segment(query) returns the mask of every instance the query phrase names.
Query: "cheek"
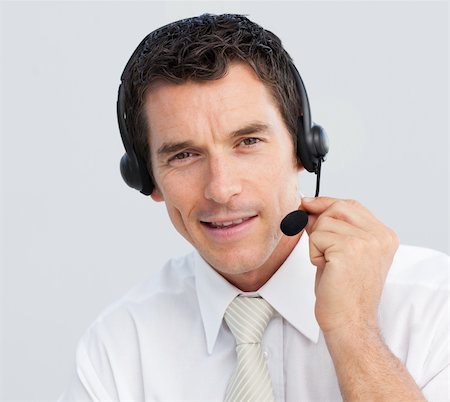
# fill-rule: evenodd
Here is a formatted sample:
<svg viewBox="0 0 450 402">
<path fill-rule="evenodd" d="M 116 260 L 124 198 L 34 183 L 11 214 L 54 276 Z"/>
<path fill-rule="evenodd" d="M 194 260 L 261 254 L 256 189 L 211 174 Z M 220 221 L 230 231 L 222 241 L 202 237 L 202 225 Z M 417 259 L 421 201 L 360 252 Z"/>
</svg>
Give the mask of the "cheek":
<svg viewBox="0 0 450 402">
<path fill-rule="evenodd" d="M 198 183 L 194 183 L 193 176 L 188 177 L 181 179 L 179 177 L 171 176 L 165 177 L 160 180 L 160 187 L 169 216 L 173 224 L 180 234 L 188 240 L 190 240 L 188 228 L 188 222 L 192 212 L 199 203 L 200 192 Z"/>
<path fill-rule="evenodd" d="M 300 202 L 300 194 L 298 186 L 298 172 L 294 169 L 285 165 L 280 165 L 278 172 L 272 174 L 271 178 L 270 189 L 271 189 L 272 209 L 273 218 L 276 222 L 280 222 L 288 213 L 299 208 Z"/>
<path fill-rule="evenodd" d="M 266 183 L 268 187 L 272 188 L 275 193 L 278 193 L 277 196 L 288 196 L 292 191 L 296 192 L 298 183 L 297 184 L 299 170 L 294 159 L 295 158 L 287 159 L 285 154 L 277 158 L 272 159 L 266 166 L 270 166 L 263 170 L 263 174 L 261 178 L 261 182 Z"/>
</svg>

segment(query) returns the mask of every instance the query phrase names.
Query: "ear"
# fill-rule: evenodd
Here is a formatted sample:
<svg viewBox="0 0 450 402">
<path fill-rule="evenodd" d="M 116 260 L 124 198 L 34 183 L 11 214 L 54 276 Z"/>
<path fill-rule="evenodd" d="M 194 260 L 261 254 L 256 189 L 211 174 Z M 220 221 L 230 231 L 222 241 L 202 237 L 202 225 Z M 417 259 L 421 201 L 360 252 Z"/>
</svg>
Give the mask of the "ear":
<svg viewBox="0 0 450 402">
<path fill-rule="evenodd" d="M 296 160 L 296 164 L 297 172 L 299 173 L 305 169 L 303 165 L 297 157 Z"/>
<path fill-rule="evenodd" d="M 155 187 L 150 196 L 156 202 L 163 202 L 164 200 L 164 198 L 160 190 L 159 189 Z"/>
</svg>

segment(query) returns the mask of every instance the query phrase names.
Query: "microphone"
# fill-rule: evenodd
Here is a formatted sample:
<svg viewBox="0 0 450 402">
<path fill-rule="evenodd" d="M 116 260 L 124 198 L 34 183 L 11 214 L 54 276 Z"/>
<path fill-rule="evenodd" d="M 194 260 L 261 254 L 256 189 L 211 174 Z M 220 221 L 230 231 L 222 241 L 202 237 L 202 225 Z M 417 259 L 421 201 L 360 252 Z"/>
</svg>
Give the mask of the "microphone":
<svg viewBox="0 0 450 402">
<path fill-rule="evenodd" d="M 285 216 L 280 225 L 281 232 L 287 236 L 294 236 L 301 232 L 306 226 L 308 222 L 308 212 L 301 210 L 295 210 Z M 316 181 L 316 188 L 315 197 L 318 197 L 319 193 L 320 185 L 321 161 L 319 158 L 318 167 L 316 172 L 317 176 Z"/>
<path fill-rule="evenodd" d="M 305 211 L 301 210 L 295 210 L 287 215 L 282 221 L 280 225 L 281 231 L 287 236 L 294 236 L 301 232 L 306 226 L 308 222 L 308 215 Z"/>
</svg>

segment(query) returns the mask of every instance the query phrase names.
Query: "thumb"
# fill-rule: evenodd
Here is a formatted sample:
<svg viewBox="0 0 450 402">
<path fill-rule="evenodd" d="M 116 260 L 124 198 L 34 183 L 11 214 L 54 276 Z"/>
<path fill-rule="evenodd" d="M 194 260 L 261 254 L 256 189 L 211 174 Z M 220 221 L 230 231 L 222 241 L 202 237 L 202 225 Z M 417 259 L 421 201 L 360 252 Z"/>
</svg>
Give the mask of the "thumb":
<svg viewBox="0 0 450 402">
<path fill-rule="evenodd" d="M 316 214 L 314 215 L 320 214 L 338 200 L 330 197 L 325 197 L 303 197 L 301 201 L 301 208 L 311 214 Z"/>
</svg>

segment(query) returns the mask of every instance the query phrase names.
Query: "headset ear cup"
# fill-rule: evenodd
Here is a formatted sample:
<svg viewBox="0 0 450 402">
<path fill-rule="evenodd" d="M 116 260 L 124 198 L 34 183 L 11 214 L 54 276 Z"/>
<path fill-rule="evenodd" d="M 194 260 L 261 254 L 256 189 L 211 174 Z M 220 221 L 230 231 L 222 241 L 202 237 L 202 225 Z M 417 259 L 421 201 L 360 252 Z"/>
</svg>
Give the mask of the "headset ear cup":
<svg viewBox="0 0 450 402">
<path fill-rule="evenodd" d="M 130 159 L 128 154 L 126 152 L 122 157 L 120 161 L 120 171 L 123 179 L 127 185 L 133 188 L 140 190 L 142 186 L 140 178 L 139 169 L 136 163 Z"/>
<path fill-rule="evenodd" d="M 121 84 L 118 91 L 117 110 L 117 114 L 119 129 L 126 152 L 122 157 L 120 161 L 120 166 L 121 176 L 127 185 L 139 191 L 145 195 L 150 195 L 154 188 L 153 182 L 147 169 L 145 161 L 136 153 L 133 147 L 130 135 L 128 131 L 126 123 L 125 102 L 125 92 L 123 88 L 123 84 Z"/>
<path fill-rule="evenodd" d="M 313 161 L 311 151 L 311 146 L 309 145 L 306 136 L 308 135 L 304 131 L 303 120 L 300 116 L 297 121 L 297 156 L 301 163 L 307 171 L 311 172 L 315 172 L 315 167 Z"/>
<path fill-rule="evenodd" d="M 141 187 L 140 192 L 145 195 L 149 195 L 153 192 L 154 188 L 155 187 L 149 171 L 148 171 L 146 162 L 141 158 L 137 156 L 140 173 L 139 178 L 140 176 Z"/>
<path fill-rule="evenodd" d="M 309 132 L 304 132 L 303 121 L 299 117 L 297 127 L 297 155 L 305 169 L 310 172 L 316 172 L 319 162 L 319 160 L 322 161 L 328 152 L 329 148 L 329 144 L 328 137 L 324 129 L 318 125 L 314 125 Z"/>
<path fill-rule="evenodd" d="M 322 127 L 318 125 L 314 125 L 311 130 L 312 135 L 313 139 L 313 143 L 314 147 L 313 156 L 318 159 L 322 159 L 327 155 L 329 148 L 329 143 L 328 136 L 325 131 Z"/>
<path fill-rule="evenodd" d="M 131 187 L 138 190 L 145 195 L 149 195 L 153 192 L 154 186 L 149 174 L 145 166 L 145 162 L 143 161 L 138 162 L 137 160 L 130 158 L 127 153 L 122 156 L 120 163 L 120 169 L 121 175 L 126 184 Z"/>
</svg>

